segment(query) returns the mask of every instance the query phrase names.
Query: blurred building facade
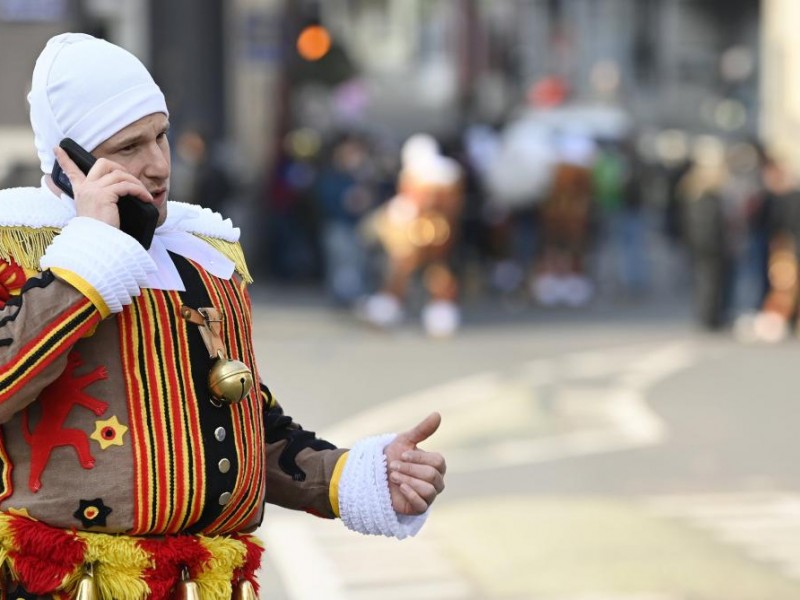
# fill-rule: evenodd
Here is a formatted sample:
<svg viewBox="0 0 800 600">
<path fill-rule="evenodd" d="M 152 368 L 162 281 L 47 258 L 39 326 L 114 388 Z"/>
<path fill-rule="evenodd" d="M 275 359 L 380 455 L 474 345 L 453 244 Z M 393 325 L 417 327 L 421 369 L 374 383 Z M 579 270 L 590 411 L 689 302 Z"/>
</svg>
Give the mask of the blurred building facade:
<svg viewBox="0 0 800 600">
<path fill-rule="evenodd" d="M 76 28 L 102 35 L 134 51 L 151 69 L 169 98 L 175 130 L 200 126 L 213 141 L 225 142 L 244 179 L 261 177 L 275 152 L 280 131 L 296 124 L 322 128 L 344 123 L 371 122 L 401 137 L 419 129 L 446 136 L 471 121 L 502 122 L 518 107 L 532 100 L 537 82 L 552 76 L 561 79 L 572 98 L 618 104 L 644 126 L 762 138 L 800 159 L 794 130 L 798 127 L 800 84 L 795 84 L 800 44 L 790 30 L 800 10 L 795 0 L 386 0 L 175 0 L 0 0 L 0 62 L 5 83 L 0 88 L 0 179 L 15 162 L 33 160 L 24 97 L 33 60 L 44 41 L 55 32 Z M 292 61 L 298 29 L 311 21 L 325 25 L 341 60 L 333 70 L 321 61 L 316 67 Z"/>
<path fill-rule="evenodd" d="M 563 80 L 575 100 L 617 102 L 633 112 L 640 122 L 692 130 L 743 130 L 754 135 L 758 125 L 759 0 L 741 0 L 713 2 L 690 0 L 511 0 L 500 2 L 473 0 L 444 1 L 388 0 L 365 2 L 354 0 L 330 0 L 324 3 L 324 18 L 340 34 L 364 70 L 381 83 L 392 103 L 375 109 L 385 118 L 400 120 L 401 106 L 442 110 L 452 118 L 430 118 L 442 127 L 452 126 L 454 109 L 467 112 L 461 115 L 496 122 L 527 98 L 536 82 L 553 75 Z"/>
<path fill-rule="evenodd" d="M 796 174 L 800 174 L 800 43 L 796 30 L 796 24 L 800 22 L 800 3 L 792 0 L 763 0 L 762 35 L 762 64 L 761 85 L 763 106 L 761 128 L 762 136 L 771 148 L 792 166 Z"/>
</svg>

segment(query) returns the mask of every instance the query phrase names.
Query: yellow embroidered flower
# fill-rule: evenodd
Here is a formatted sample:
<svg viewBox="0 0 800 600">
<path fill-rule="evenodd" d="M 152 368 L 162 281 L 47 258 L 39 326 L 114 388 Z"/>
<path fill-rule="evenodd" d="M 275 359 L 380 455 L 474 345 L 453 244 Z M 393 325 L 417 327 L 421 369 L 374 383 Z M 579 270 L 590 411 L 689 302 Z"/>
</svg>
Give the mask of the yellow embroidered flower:
<svg viewBox="0 0 800 600">
<path fill-rule="evenodd" d="M 106 420 L 100 420 L 96 421 L 96 428 L 90 437 L 98 442 L 103 450 L 113 445 L 119 446 L 123 446 L 123 436 L 128 430 L 127 426 L 120 424 L 116 416 L 113 416 Z"/>
</svg>

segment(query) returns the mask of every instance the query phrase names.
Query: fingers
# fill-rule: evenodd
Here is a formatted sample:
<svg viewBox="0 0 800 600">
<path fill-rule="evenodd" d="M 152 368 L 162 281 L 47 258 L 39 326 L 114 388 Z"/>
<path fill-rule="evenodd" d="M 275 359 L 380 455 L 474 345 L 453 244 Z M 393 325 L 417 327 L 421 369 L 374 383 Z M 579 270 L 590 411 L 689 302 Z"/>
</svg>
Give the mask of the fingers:
<svg viewBox="0 0 800 600">
<path fill-rule="evenodd" d="M 427 439 L 435 433 L 441 423 L 441 415 L 435 411 L 414 427 L 401 435 L 405 439 L 415 445 Z"/>
<path fill-rule="evenodd" d="M 147 202 L 152 202 L 152 196 L 138 178 L 124 171 L 115 170 L 94 181 L 99 187 L 107 187 L 115 192 L 119 189 L 127 189 L 132 191 L 127 191 L 120 195 L 131 194 Z M 127 184 L 134 187 L 126 187 L 122 184 Z"/>
<path fill-rule="evenodd" d="M 151 204 L 153 198 L 141 181 L 116 162 L 102 158 L 95 163 L 85 181 L 90 182 L 101 188 L 107 188 L 117 195 L 118 198 L 127 195 L 131 195 Z"/>
<path fill-rule="evenodd" d="M 103 158 L 98 159 L 91 168 L 88 174 L 84 174 L 77 165 L 62 148 L 56 146 L 55 152 L 57 160 L 72 183 L 80 185 L 85 181 L 93 181 L 102 186 L 109 186 L 120 181 L 128 181 L 141 184 L 139 180 L 131 174 L 121 165 L 113 161 Z"/>
<path fill-rule="evenodd" d="M 146 202 L 152 202 L 153 198 L 140 183 L 134 183 L 127 181 L 123 181 L 109 186 L 106 188 L 119 198 L 128 195 L 132 195 Z"/>
<path fill-rule="evenodd" d="M 446 473 L 447 469 L 446 462 L 443 456 L 436 452 L 430 452 L 418 449 L 416 450 L 407 450 L 401 455 L 401 459 L 406 462 L 428 465 L 434 468 L 443 475 Z"/>
<path fill-rule="evenodd" d="M 436 493 L 441 493 L 445 488 L 443 474 L 435 468 L 429 465 L 416 464 L 393 461 L 390 466 L 391 474 L 402 474 L 414 479 L 428 483 L 433 486 Z"/>
<path fill-rule="evenodd" d="M 116 205 L 120 197 L 130 195 L 149 203 L 153 203 L 153 197 L 141 181 L 116 162 L 103 158 L 97 159 L 86 176 L 62 148 L 56 147 L 54 152 L 59 163 L 71 182 L 78 215 L 95 218 L 117 227 L 119 226 L 119 214 Z"/>
<path fill-rule="evenodd" d="M 61 147 L 54 148 L 56 159 L 64 172 L 66 174 L 73 186 L 82 183 L 86 178 L 77 165 L 72 160 Z"/>
<path fill-rule="evenodd" d="M 135 184 L 142 185 L 139 179 L 138 179 L 128 172 L 119 170 L 114 170 L 94 180 L 99 186 L 109 186 L 116 183 L 127 181 Z"/>
<path fill-rule="evenodd" d="M 128 173 L 123 166 L 115 162 L 104 158 L 99 158 L 94 164 L 87 175 L 87 179 L 92 180 L 98 180 L 111 173 L 119 172 L 120 173 Z"/>
<path fill-rule="evenodd" d="M 410 506 L 414 514 L 420 514 L 425 512 L 433 501 L 436 495 L 431 486 L 426 489 L 422 482 L 412 480 L 406 481 L 398 481 L 399 490 Z M 392 475 L 402 478 L 407 477 L 396 473 Z M 431 498 L 426 501 L 426 497 Z"/>
</svg>

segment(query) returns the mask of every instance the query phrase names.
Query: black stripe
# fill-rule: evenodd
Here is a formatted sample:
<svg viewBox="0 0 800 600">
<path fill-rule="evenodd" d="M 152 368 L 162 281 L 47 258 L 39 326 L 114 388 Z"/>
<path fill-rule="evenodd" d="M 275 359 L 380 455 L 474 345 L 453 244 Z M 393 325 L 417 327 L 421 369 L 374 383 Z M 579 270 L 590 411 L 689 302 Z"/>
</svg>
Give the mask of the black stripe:
<svg viewBox="0 0 800 600">
<path fill-rule="evenodd" d="M 188 323 L 189 356 L 192 380 L 197 394 L 198 410 L 202 442 L 202 447 L 194 450 L 203 452 L 206 466 L 206 488 L 197 492 L 203 494 L 203 508 L 199 519 L 194 523 L 189 523 L 188 532 L 200 533 L 220 516 L 224 507 L 219 504 L 218 499 L 223 492 L 232 492 L 239 468 L 233 432 L 232 410 L 228 407 L 217 407 L 212 404 L 208 388 L 208 374 L 213 362 L 203 341 L 198 326 Z M 209 307 L 213 305 L 203 280 L 195 267 L 186 259 L 175 254 L 170 254 L 187 290 L 179 294 L 182 303 L 193 308 Z M 231 463 L 231 469 L 225 474 L 219 473 L 218 462 L 223 458 L 227 458 Z M 219 427 L 223 427 L 227 433 L 225 440 L 219 443 L 214 436 L 214 431 Z"/>
<path fill-rule="evenodd" d="M 246 341 L 251 338 L 248 321 L 239 326 L 234 326 L 231 322 L 227 328 L 227 340 L 229 344 L 236 344 L 238 355 L 242 361 L 253 363 L 248 365 L 253 371 L 254 355 L 251 348 L 247 345 Z M 238 288 L 233 280 L 225 282 L 215 280 L 215 286 L 219 293 L 225 297 L 231 305 L 235 307 L 246 321 L 250 311 L 246 307 Z M 262 427 L 261 402 L 257 400 L 253 405 L 249 418 L 245 418 L 244 411 L 239 411 L 239 422 L 243 431 L 258 431 Z M 263 452 L 263 445 L 256 444 L 254 439 L 249 441 L 241 451 L 245 462 L 257 462 L 250 457 L 256 452 Z M 250 500 L 245 506 L 244 514 L 252 514 L 260 501 L 261 494 L 249 494 Z M 223 530 L 234 521 L 233 514 L 221 523 L 218 528 Z M 266 463 L 262 458 L 261 471 L 262 478 L 266 467 Z M 258 393 L 255 389 L 250 392 L 258 397 Z"/>
<path fill-rule="evenodd" d="M 32 369 L 37 362 L 52 351 L 56 347 L 67 337 L 92 317 L 96 313 L 96 309 L 92 304 L 88 304 L 85 308 L 70 319 L 62 324 L 61 327 L 48 334 L 49 338 L 34 352 L 5 375 L 0 382 L 0 396 L 10 387 L 16 384 L 26 371 Z"/>
<path fill-rule="evenodd" d="M 150 391 L 151 387 L 147 374 L 144 338 L 144 326 L 142 320 L 142 312 L 139 304 L 145 300 L 142 296 L 140 299 L 132 304 L 133 324 L 137 331 L 139 343 L 136 348 L 140 379 L 142 381 L 141 392 L 142 407 L 145 414 L 145 433 L 148 439 L 150 451 L 148 453 L 149 472 L 153 477 L 155 484 L 151 486 L 148 510 L 149 516 L 147 531 L 154 531 L 157 513 L 160 509 L 159 494 L 156 475 L 158 471 L 155 457 L 155 453 L 159 451 L 153 426 L 154 420 L 152 409 L 152 399 Z M 148 290 L 143 290 L 143 296 L 152 293 Z"/>
<path fill-rule="evenodd" d="M 162 411 L 164 418 L 165 438 L 168 444 L 173 440 L 172 413 L 168 383 L 166 371 L 167 366 L 160 357 L 155 362 L 158 372 L 158 380 Z M 162 494 L 165 504 L 157 506 L 167 506 L 167 515 L 166 519 L 169 523 L 175 511 L 175 474 L 176 470 L 175 453 L 173 449 L 163 454 L 168 462 L 169 475 L 167 479 L 167 492 Z M 160 336 L 160 316 L 154 294 L 148 294 L 147 298 L 149 311 L 153 317 L 153 324 L 156 328 L 155 336 Z M 179 395 L 181 390 L 175 390 Z M 174 364 L 169 366 L 174 369 Z"/>
<path fill-rule="evenodd" d="M 187 487 L 188 498 L 194 498 L 196 491 L 196 474 L 191 466 L 194 461 L 194 447 L 189 412 L 185 408 L 182 412 L 183 418 L 182 427 L 186 433 L 186 458 L 188 478 Z M 180 312 L 181 301 L 171 294 L 165 296 L 168 306 L 168 317 L 173 346 L 176 350 L 175 354 L 176 360 L 181 361 L 180 332 L 185 325 L 177 316 Z M 186 373 L 191 374 L 190 366 L 181 362 L 175 368 L 179 389 L 184 397 L 189 401 L 195 401 L 191 394 L 191 383 L 186 377 Z M 187 529 L 192 510 L 187 510 L 180 524 L 180 530 Z"/>
</svg>

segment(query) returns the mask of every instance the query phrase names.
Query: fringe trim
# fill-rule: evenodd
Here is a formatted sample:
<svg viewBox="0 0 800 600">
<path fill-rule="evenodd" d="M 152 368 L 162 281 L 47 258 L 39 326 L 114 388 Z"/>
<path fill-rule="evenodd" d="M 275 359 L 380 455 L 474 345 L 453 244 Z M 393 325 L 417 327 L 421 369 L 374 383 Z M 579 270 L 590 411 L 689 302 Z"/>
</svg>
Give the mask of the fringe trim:
<svg viewBox="0 0 800 600">
<path fill-rule="evenodd" d="M 263 550 L 260 540 L 250 535 L 215 536 L 181 535 L 152 538 L 63 530 L 51 527 L 26 517 L 0 512 L 0 566 L 5 566 L 12 577 L 36 595 L 52 594 L 73 597 L 87 564 L 92 563 L 99 598 L 111 600 L 166 600 L 180 580 L 183 567 L 187 568 L 200 589 L 204 600 L 230 600 L 235 582 L 246 579 L 257 587 L 256 575 Z"/>
<path fill-rule="evenodd" d="M 39 263 L 47 248 L 60 231 L 57 227 L 43 227 L 37 228 L 25 226 L 12 227 L 0 226 L 0 259 L 10 263 L 12 259 L 25 269 L 36 272 L 40 270 Z M 206 235 L 194 234 L 234 262 L 236 270 L 248 285 L 254 282 L 247 266 L 243 251 L 239 242 L 232 242 Z"/>
<path fill-rule="evenodd" d="M 253 279 L 248 269 L 242 248 L 239 242 L 232 242 L 217 238 L 195 233 L 194 235 L 207 243 L 220 252 L 235 263 L 236 270 L 247 284 L 253 283 Z"/>
<path fill-rule="evenodd" d="M 46 249 L 52 242 L 56 235 L 60 232 L 60 228 L 48 227 L 37 228 L 25 226 L 21 227 L 0 227 L 0 258 L 8 262 L 15 261 L 23 268 L 38 272 L 40 269 L 39 262 Z"/>
</svg>

